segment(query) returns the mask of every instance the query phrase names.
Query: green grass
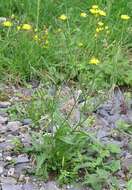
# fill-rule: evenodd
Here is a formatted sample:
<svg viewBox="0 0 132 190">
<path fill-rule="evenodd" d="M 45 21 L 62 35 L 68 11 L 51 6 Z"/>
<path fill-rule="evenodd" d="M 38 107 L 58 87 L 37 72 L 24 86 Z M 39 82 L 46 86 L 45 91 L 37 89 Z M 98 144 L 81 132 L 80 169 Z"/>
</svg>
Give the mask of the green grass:
<svg viewBox="0 0 132 190">
<path fill-rule="evenodd" d="M 11 20 L 11 15 L 14 14 L 15 16 L 13 27 L 9 28 L 4 28 L 1 24 L 0 29 L 0 67 L 1 79 L 8 79 L 21 82 L 30 80 L 34 78 L 47 81 L 51 81 L 57 83 L 67 80 L 75 80 L 82 86 L 87 87 L 87 83 L 95 89 L 100 89 L 109 87 L 113 84 L 124 85 L 132 85 L 132 68 L 130 60 L 129 62 L 129 57 L 131 49 L 131 19 L 127 21 L 120 20 L 120 14 L 126 14 L 131 16 L 131 0 L 125 2 L 124 0 L 114 1 L 105 0 L 95 1 L 64 0 L 60 1 L 44 0 L 35 0 L 31 1 L 29 0 L 17 1 L 13 0 L 7 1 L 2 0 L 0 6 L 0 12 L 1 16 L 5 16 Z M 101 9 L 105 10 L 107 14 L 106 17 L 96 17 L 89 12 L 89 10 L 93 4 L 98 4 Z M 98 21 L 104 22 L 105 26 L 109 26 L 109 34 L 105 31 L 100 32 L 97 39 L 95 36 L 95 32 Z M 18 22 L 23 23 L 30 23 L 33 27 L 33 31 L 17 31 Z M 89 62 L 92 56 L 96 57 L 100 60 L 100 64 L 96 65 L 90 65 Z M 67 15 L 68 19 L 67 21 L 62 21 L 57 18 L 62 14 Z M 41 36 L 40 42 L 36 43 L 33 37 L 36 34 Z M 81 12 L 87 13 L 87 17 L 85 18 L 79 16 Z M 38 32 L 34 32 L 34 28 L 38 28 Z M 45 30 L 48 30 L 48 35 L 45 34 Z M 44 45 L 46 41 L 48 41 L 48 45 Z M 80 43 L 84 44 L 80 47 Z M 45 36 L 43 40 L 43 35 Z"/>
<path fill-rule="evenodd" d="M 0 16 L 5 18 L 14 24 L 12 27 L 5 27 L 0 22 L 0 80 L 14 83 L 15 84 L 24 84 L 29 81 L 36 79 L 47 83 L 53 83 L 56 85 L 69 81 L 74 81 L 84 93 L 87 89 L 91 95 L 93 91 L 103 90 L 109 88 L 114 85 L 127 86 L 132 86 L 132 62 L 131 58 L 132 46 L 132 40 L 131 36 L 132 30 L 132 4 L 131 0 L 100 0 L 96 1 L 92 0 L 87 1 L 75 0 L 1 0 L 0 5 Z M 53 172 L 61 184 L 76 181 L 76 179 L 96 190 L 101 190 L 104 185 L 112 190 L 118 189 L 118 179 L 112 176 L 120 169 L 120 149 L 114 145 L 105 147 L 90 134 L 83 131 L 79 125 L 74 131 L 63 118 L 61 118 L 57 108 L 59 97 L 50 97 L 46 94 L 42 94 L 34 98 L 26 105 L 17 105 L 8 110 L 10 117 L 16 119 L 31 118 L 33 121 L 33 127 L 39 127 L 35 130 L 41 129 L 39 133 L 35 133 L 35 137 L 32 148 L 28 151 L 36 158 L 37 168 L 36 174 L 47 178 Z M 89 10 L 94 3 L 98 5 L 100 9 L 106 11 L 106 16 L 96 16 L 91 14 Z M 121 123 L 118 130 L 124 134 L 128 133 L 129 126 Z M 91 103 L 91 99 L 88 100 L 90 105 L 85 105 L 82 111 L 90 113 L 93 111 Z M 103 30 L 99 33 L 97 37 L 95 36 L 99 21 L 104 22 Z M 26 31 L 22 29 L 18 30 L 18 26 L 22 27 L 24 23 L 32 25 L 32 30 Z M 58 127 L 55 133 L 50 135 L 46 131 L 54 124 Z M 14 139 L 14 144 L 16 144 L 16 151 L 21 151 L 21 143 L 18 139 Z M 99 64 L 90 64 L 91 57 L 95 57 L 99 62 Z M 130 20 L 121 20 L 122 13 L 130 16 Z M 66 15 L 68 19 L 64 21 L 58 18 L 62 14 Z M 87 13 L 86 18 L 79 15 L 83 12 Z M 131 182 L 127 178 L 129 189 L 131 188 Z M 40 145 L 35 139 L 40 139 Z M 86 122 L 93 122 L 94 118 Z M 41 126 L 43 119 L 45 123 Z M 108 25 L 108 29 L 104 28 Z"/>
</svg>

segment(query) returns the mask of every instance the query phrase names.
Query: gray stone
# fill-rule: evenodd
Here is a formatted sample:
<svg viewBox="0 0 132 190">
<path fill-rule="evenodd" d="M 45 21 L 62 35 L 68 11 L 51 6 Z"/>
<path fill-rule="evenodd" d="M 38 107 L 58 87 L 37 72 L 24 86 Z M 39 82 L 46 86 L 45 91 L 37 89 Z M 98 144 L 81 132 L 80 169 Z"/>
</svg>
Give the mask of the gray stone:
<svg viewBox="0 0 132 190">
<path fill-rule="evenodd" d="M 4 17 L 0 17 L 0 23 L 5 22 L 7 19 Z"/>
<path fill-rule="evenodd" d="M 2 184 L 2 190 L 23 190 L 22 187 L 22 185 L 17 185 L 5 183 L 6 184 Z"/>
<path fill-rule="evenodd" d="M 97 133 L 97 138 L 99 139 L 109 136 L 110 133 L 105 129 L 103 127 L 101 130 L 100 128 L 98 132 Z"/>
<path fill-rule="evenodd" d="M 29 118 L 25 119 L 24 119 L 22 123 L 24 125 L 31 125 L 32 124 L 32 120 Z"/>
<path fill-rule="evenodd" d="M 1 136 L 0 139 L 0 143 L 5 142 L 6 138 L 3 136 Z"/>
<path fill-rule="evenodd" d="M 73 185 L 67 185 L 67 189 L 70 190 L 83 190 L 83 189 L 80 184 L 75 184 Z"/>
<path fill-rule="evenodd" d="M 14 132 L 18 131 L 21 125 L 21 122 L 17 121 L 10 121 L 12 122 L 8 122 L 7 126 L 7 130 L 13 132 Z"/>
<path fill-rule="evenodd" d="M 12 157 L 11 156 L 7 156 L 5 159 L 7 160 L 5 161 L 11 161 L 12 159 Z"/>
<path fill-rule="evenodd" d="M 19 155 L 16 159 L 15 158 L 16 164 L 29 163 L 30 162 L 27 155 L 23 154 L 21 155 Z"/>
<path fill-rule="evenodd" d="M 17 182 L 16 178 L 10 177 L 0 177 L 0 180 L 2 184 L 17 184 Z"/>
<path fill-rule="evenodd" d="M 4 171 L 4 170 L 3 166 L 0 166 L 0 176 Z"/>
<path fill-rule="evenodd" d="M 11 104 L 10 102 L 9 102 L 0 102 L 0 108 L 7 108 L 12 105 Z"/>
<path fill-rule="evenodd" d="M 28 133 L 26 134 L 21 134 L 21 140 L 24 146 L 26 147 L 30 147 L 31 143 L 31 137 Z"/>
<path fill-rule="evenodd" d="M 51 181 L 49 182 L 47 182 L 44 187 L 45 189 L 46 190 L 60 190 L 57 186 L 55 182 Z"/>
<path fill-rule="evenodd" d="M 0 134 L 5 133 L 7 131 L 7 127 L 4 125 L 0 124 Z"/>
<path fill-rule="evenodd" d="M 9 141 L 5 141 L 1 143 L 0 144 L 0 149 L 6 151 L 4 150 L 8 151 L 13 149 L 15 145 L 14 145 Z"/>
<path fill-rule="evenodd" d="M 8 171 L 8 176 L 14 176 L 15 170 L 15 168 L 10 168 Z"/>
<path fill-rule="evenodd" d="M 23 190 L 39 190 L 39 188 L 36 184 L 30 183 L 25 184 L 23 186 Z M 51 188 L 50 190 L 52 190 Z"/>
<path fill-rule="evenodd" d="M 32 173 L 30 171 L 34 170 L 33 169 L 30 165 L 29 163 L 21 163 L 23 164 L 19 164 L 15 165 L 15 172 L 19 177 L 21 174 L 24 175 L 28 172 L 28 173 Z"/>
<path fill-rule="evenodd" d="M 122 161 L 122 164 L 123 168 L 129 171 L 129 170 L 132 171 L 132 155 L 127 157 Z"/>
<path fill-rule="evenodd" d="M 7 123 L 8 119 L 7 117 L 0 116 L 0 124 L 6 124 Z"/>
<path fill-rule="evenodd" d="M 5 117 L 9 116 L 8 115 L 6 112 L 6 109 L 2 110 L 0 110 L 0 116 Z"/>
</svg>

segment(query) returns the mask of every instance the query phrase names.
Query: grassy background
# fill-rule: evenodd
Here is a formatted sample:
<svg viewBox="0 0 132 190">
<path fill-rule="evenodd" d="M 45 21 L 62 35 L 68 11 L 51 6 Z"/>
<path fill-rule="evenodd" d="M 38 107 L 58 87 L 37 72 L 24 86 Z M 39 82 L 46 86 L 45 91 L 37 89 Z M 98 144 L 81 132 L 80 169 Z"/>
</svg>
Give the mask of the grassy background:
<svg viewBox="0 0 132 190">
<path fill-rule="evenodd" d="M 35 78 L 47 81 L 51 80 L 52 82 L 57 83 L 67 80 L 73 80 L 86 87 L 91 84 L 94 89 L 106 88 L 113 84 L 126 85 L 132 85 L 132 66 L 129 58 L 131 55 L 131 45 L 132 41 L 131 34 L 132 31 L 131 20 L 127 21 L 120 20 L 120 14 L 127 14 L 131 17 L 132 9 L 132 4 L 131 0 L 126 1 L 122 0 L 117 1 L 113 0 L 84 1 L 78 0 L 32 0 L 1 0 L 0 7 L 0 16 L 10 18 L 13 13 L 15 16 L 13 28 L 4 28 L 0 25 L 0 78 L 16 82 L 28 81 Z M 34 30 L 33 32 L 16 31 L 16 25 L 18 25 L 18 20 L 21 23 L 28 23 L 32 25 L 34 29 L 37 27 L 39 28 L 37 35 L 45 35 L 45 29 L 48 29 L 48 35 L 47 40 L 50 42 L 46 48 L 42 47 L 45 42 L 38 43 L 34 41 L 33 37 L 35 34 Z M 107 15 L 106 17 L 96 17 L 90 14 L 89 10 L 93 4 L 98 4 L 100 8 L 106 11 Z M 99 34 L 98 38 L 95 38 L 95 32 L 98 21 L 104 22 L 106 26 L 109 26 L 109 34 L 103 31 Z M 89 61 L 93 55 L 96 57 L 102 62 L 98 65 L 90 65 Z M 62 14 L 68 15 L 68 21 L 61 21 L 57 18 Z M 80 17 L 81 12 L 87 12 L 87 17 L 85 18 Z M 80 43 L 84 44 L 80 47 Z"/>
</svg>

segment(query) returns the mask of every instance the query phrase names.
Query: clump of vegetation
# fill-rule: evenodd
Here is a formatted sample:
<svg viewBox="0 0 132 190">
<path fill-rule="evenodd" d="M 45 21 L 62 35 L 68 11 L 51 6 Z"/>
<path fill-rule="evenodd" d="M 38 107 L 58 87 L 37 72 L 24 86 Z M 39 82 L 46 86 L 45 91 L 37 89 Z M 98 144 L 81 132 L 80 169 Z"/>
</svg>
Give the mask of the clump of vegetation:
<svg viewBox="0 0 132 190">
<path fill-rule="evenodd" d="M 103 0 L 96 1 L 64 0 L 59 1 L 47 0 L 16 0 L 9 1 L 1 0 L 0 9 L 0 80 L 5 81 L 12 82 L 18 85 L 23 84 L 34 79 L 44 82 L 46 84 L 53 84 L 58 85 L 66 81 L 73 83 L 83 91 L 87 101 L 81 109 L 82 112 L 89 113 L 90 117 L 85 122 L 90 126 L 96 121 L 92 114 L 98 103 L 98 99 L 95 104 L 93 97 L 95 92 L 109 88 L 114 85 L 125 86 L 132 86 L 132 73 L 131 46 L 132 42 L 131 33 L 132 29 L 131 22 L 132 17 L 131 12 L 131 0 L 126 1 L 122 0 L 117 1 Z M 67 121 L 68 119 L 61 118 L 61 114 L 58 108 L 58 101 L 59 97 L 51 97 L 41 90 L 39 95 L 33 97 L 28 104 L 17 104 L 8 109 L 11 118 L 16 119 L 31 118 L 33 122 L 32 126 L 36 131 L 41 129 L 39 134 L 35 132 L 31 148 L 27 151 L 34 156 L 37 165 L 36 174 L 47 179 L 52 172 L 61 184 L 66 183 L 70 183 L 74 181 L 80 182 L 91 187 L 95 190 L 100 190 L 104 187 L 109 188 L 112 190 L 118 189 L 118 179 L 115 174 L 121 168 L 120 159 L 120 148 L 116 145 L 112 144 L 105 146 L 96 139 L 93 134 L 84 131 L 79 124 L 73 129 Z M 118 122 L 118 132 L 125 134 L 131 135 L 131 130 L 129 124 Z M 20 152 L 23 147 L 19 139 L 14 139 L 15 151 Z M 9 100 L 6 95 L 0 92 L 1 100 Z M 132 182 L 128 179 L 128 190 L 131 190 Z M 128 93 L 125 98 L 130 100 Z M 50 127 L 50 134 L 48 130 Z"/>
<path fill-rule="evenodd" d="M 78 182 L 83 182 L 86 186 L 86 184 L 90 186 L 96 190 L 101 190 L 103 186 L 115 187 L 118 186 L 118 181 L 114 175 L 121 168 L 119 159 L 121 150 L 117 145 L 113 144 L 106 146 L 102 145 L 94 136 L 88 133 L 77 130 L 73 130 L 70 126 L 64 125 L 58 128 L 54 134 L 46 134 L 40 135 L 36 134 L 34 137 L 33 146 L 32 148 L 28 150 L 31 154 L 35 156 L 36 162 L 37 164 L 36 175 L 43 177 L 46 179 L 50 176 L 49 175 L 54 173 L 58 180 L 60 184 L 66 183 L 70 183 L 75 181 Z"/>
<path fill-rule="evenodd" d="M 1 51 L 0 58 L 0 65 L 1 79 L 6 78 L 18 83 L 23 81 L 28 81 L 35 78 L 40 80 L 49 81 L 49 80 L 57 84 L 65 80 L 76 80 L 83 87 L 87 87 L 87 83 L 96 90 L 109 87 L 113 84 L 124 85 L 132 85 L 131 61 L 130 57 L 131 47 L 131 11 L 130 6 L 132 0 L 128 0 L 127 3 L 122 0 L 116 2 L 100 0 L 97 6 L 94 1 L 78 1 L 64 0 L 60 2 L 55 2 L 44 0 L 32 1 L 32 2 L 25 0 L 23 2 L 11 0 L 10 3 L 2 0 L 0 8 L 1 16 L 5 16 L 7 20 L 0 23 L 0 47 Z"/>
</svg>

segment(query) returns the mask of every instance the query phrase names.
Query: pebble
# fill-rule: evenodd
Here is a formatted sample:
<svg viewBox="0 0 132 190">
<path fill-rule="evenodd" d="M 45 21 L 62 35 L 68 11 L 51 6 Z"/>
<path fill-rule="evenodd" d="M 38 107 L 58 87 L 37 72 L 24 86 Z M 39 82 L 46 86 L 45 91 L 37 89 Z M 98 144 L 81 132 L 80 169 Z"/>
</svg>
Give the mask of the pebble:
<svg viewBox="0 0 132 190">
<path fill-rule="evenodd" d="M 21 125 L 21 122 L 19 121 L 12 121 L 8 122 L 7 126 L 7 130 L 13 132 L 14 132 L 18 131 Z"/>
<path fill-rule="evenodd" d="M 2 190 L 23 190 L 21 185 L 17 185 L 5 183 L 6 184 L 2 184 Z M 31 188 L 31 190 L 32 190 L 32 189 Z"/>
<path fill-rule="evenodd" d="M 6 124 L 7 123 L 8 119 L 7 117 L 0 116 L 0 124 Z"/>
<path fill-rule="evenodd" d="M 7 108 L 12 105 L 11 104 L 10 102 L 9 102 L 0 102 L 0 108 Z"/>
<path fill-rule="evenodd" d="M 4 17 L 0 17 L 0 23 L 5 22 L 7 19 Z"/>
<path fill-rule="evenodd" d="M 2 110 L 2 112 L 0 109 L 0 116 L 5 117 L 9 116 L 8 115 L 6 112 L 6 110 Z"/>
<path fill-rule="evenodd" d="M 0 125 L 0 134 L 2 134 L 6 132 L 7 130 L 6 126 L 1 124 Z"/>
<path fill-rule="evenodd" d="M 32 120 L 28 118 L 26 119 L 24 119 L 22 123 L 24 125 L 31 125 L 32 124 Z"/>
<path fill-rule="evenodd" d="M 18 157 L 14 160 L 16 160 L 16 164 L 28 163 L 29 161 L 28 156 L 26 155 L 21 154 L 23 155 L 18 155 Z"/>
<path fill-rule="evenodd" d="M 122 163 L 123 168 L 129 171 L 132 171 L 132 155 L 130 156 L 125 158 Z"/>
<path fill-rule="evenodd" d="M 11 161 L 12 159 L 12 157 L 8 156 L 6 157 L 6 161 Z"/>
<path fill-rule="evenodd" d="M 13 177 L 7 176 L 9 177 L 0 177 L 0 182 L 3 184 L 17 184 L 17 179 Z M 3 190 L 3 189 L 2 188 L 2 190 Z"/>
<path fill-rule="evenodd" d="M 30 183 L 25 184 L 23 186 L 23 190 L 39 190 L 37 185 Z M 50 190 L 52 190 L 51 188 Z"/>
<path fill-rule="evenodd" d="M 51 182 L 47 182 L 44 187 L 45 187 L 45 190 L 60 190 L 57 186 L 55 182 L 53 181 L 49 181 Z"/>
<path fill-rule="evenodd" d="M 25 175 L 21 174 L 18 180 L 19 182 L 23 182 L 25 179 Z"/>
<path fill-rule="evenodd" d="M 3 173 L 4 169 L 1 165 L 0 168 L 0 175 Z"/>
<path fill-rule="evenodd" d="M 15 172 L 15 168 L 10 168 L 8 172 L 8 176 L 13 176 Z"/>
</svg>

